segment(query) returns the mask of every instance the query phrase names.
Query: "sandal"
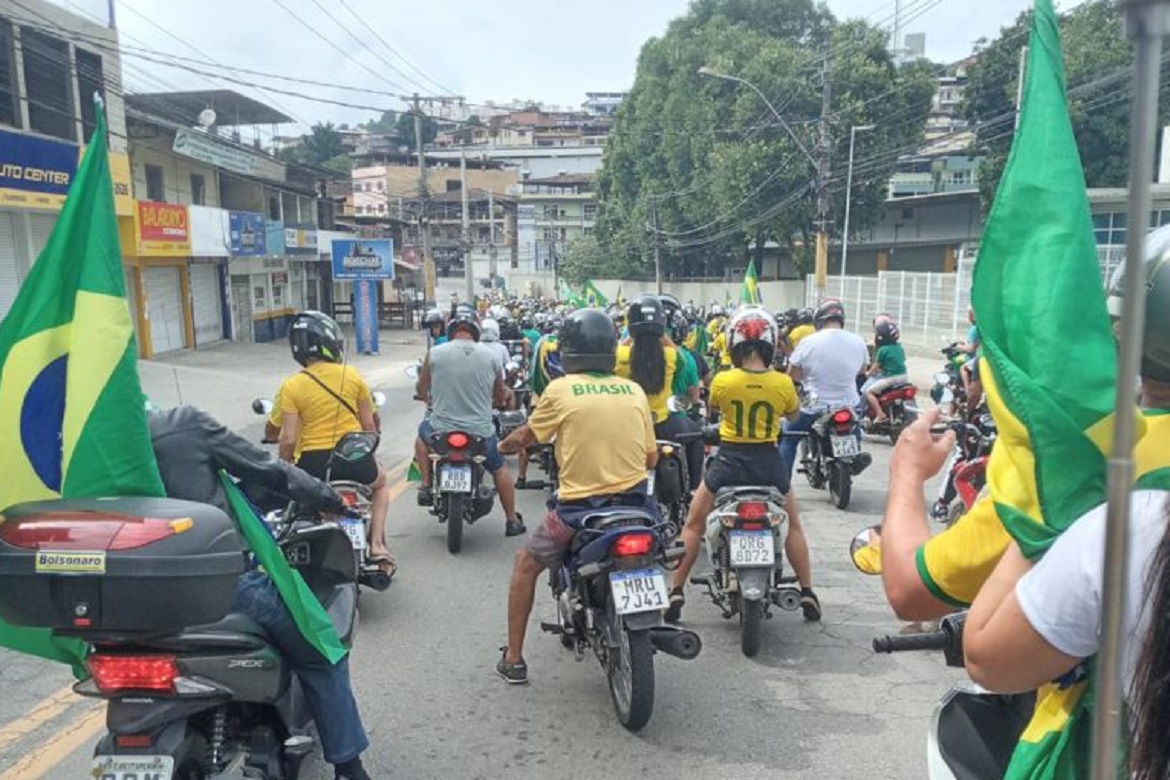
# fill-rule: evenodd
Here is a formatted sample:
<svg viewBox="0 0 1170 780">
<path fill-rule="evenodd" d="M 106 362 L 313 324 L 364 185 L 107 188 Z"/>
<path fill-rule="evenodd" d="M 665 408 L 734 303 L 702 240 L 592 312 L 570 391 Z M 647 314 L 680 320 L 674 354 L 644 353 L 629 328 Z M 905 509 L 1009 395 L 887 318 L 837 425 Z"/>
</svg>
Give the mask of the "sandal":
<svg viewBox="0 0 1170 780">
<path fill-rule="evenodd" d="M 394 556 L 388 554 L 384 555 L 379 555 L 371 554 L 367 559 L 367 563 L 378 567 L 384 573 L 393 578 L 397 571 L 397 565 Z"/>
</svg>

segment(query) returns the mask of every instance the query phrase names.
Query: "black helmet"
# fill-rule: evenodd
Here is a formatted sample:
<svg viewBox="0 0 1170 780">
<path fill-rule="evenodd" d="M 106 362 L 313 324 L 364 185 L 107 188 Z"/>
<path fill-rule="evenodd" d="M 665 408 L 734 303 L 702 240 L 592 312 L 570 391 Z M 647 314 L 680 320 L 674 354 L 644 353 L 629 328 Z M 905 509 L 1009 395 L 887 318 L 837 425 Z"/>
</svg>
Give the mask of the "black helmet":
<svg viewBox="0 0 1170 780">
<path fill-rule="evenodd" d="M 787 313 L 781 310 L 778 310 L 773 313 L 773 317 L 779 330 L 784 330 L 789 324 Z"/>
<path fill-rule="evenodd" d="M 288 333 L 290 348 L 295 361 L 304 367 L 312 359 L 335 363 L 342 362 L 344 354 L 344 337 L 338 324 L 330 317 L 318 311 L 309 310 L 297 314 L 291 322 Z"/>
<path fill-rule="evenodd" d="M 444 315 L 437 309 L 431 308 L 425 314 L 423 320 L 424 327 L 428 328 L 436 324 L 440 325 L 444 325 Z"/>
<path fill-rule="evenodd" d="M 1170 226 L 1164 226 L 1148 235 L 1145 269 L 1146 311 L 1145 315 L 1141 372 L 1142 377 L 1170 384 Z M 1110 284 L 1108 294 L 1108 308 L 1116 330 L 1124 309 L 1124 264 L 1115 273 Z"/>
<path fill-rule="evenodd" d="M 644 294 L 634 300 L 629 307 L 627 319 L 630 334 L 634 337 L 645 335 L 660 336 L 665 333 L 666 318 L 662 303 L 656 295 Z"/>
<path fill-rule="evenodd" d="M 813 318 L 814 324 L 817 329 L 821 328 L 828 322 L 834 320 L 838 321 L 842 328 L 845 324 L 845 310 L 841 301 L 835 298 L 826 298 L 819 303 Z"/>
<path fill-rule="evenodd" d="M 802 325 L 809 325 L 814 324 L 815 314 L 814 310 L 811 308 L 805 308 L 798 311 L 794 310 L 789 310 L 795 314 L 795 322 Z"/>
<path fill-rule="evenodd" d="M 672 337 L 676 340 L 684 338 L 690 333 L 690 323 L 681 304 L 674 295 L 665 294 L 658 297 L 663 307 L 665 321 Z"/>
<path fill-rule="evenodd" d="M 610 318 L 600 310 L 588 308 L 575 310 L 566 318 L 559 334 L 558 343 L 563 368 L 566 374 L 592 372 L 611 373 L 614 369 L 616 361 L 617 337 Z"/>
<path fill-rule="evenodd" d="M 874 320 L 875 342 L 876 346 L 883 346 L 897 343 L 900 338 L 900 332 L 896 323 L 889 314 L 882 313 L 877 315 Z"/>
<path fill-rule="evenodd" d="M 474 340 L 478 342 L 481 336 L 481 330 L 477 319 L 473 314 L 457 309 L 456 314 L 452 317 L 447 326 L 447 336 L 449 340 L 454 340 L 456 333 L 460 330 L 467 330 L 472 336 Z"/>
</svg>

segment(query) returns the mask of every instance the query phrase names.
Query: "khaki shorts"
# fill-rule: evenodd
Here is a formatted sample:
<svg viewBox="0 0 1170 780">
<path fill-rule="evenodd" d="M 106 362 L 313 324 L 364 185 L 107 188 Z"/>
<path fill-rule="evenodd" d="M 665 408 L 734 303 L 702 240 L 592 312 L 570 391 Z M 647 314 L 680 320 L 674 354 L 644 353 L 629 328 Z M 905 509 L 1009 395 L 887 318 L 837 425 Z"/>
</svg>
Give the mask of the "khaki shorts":
<svg viewBox="0 0 1170 780">
<path fill-rule="evenodd" d="M 575 534 L 574 530 L 565 524 L 555 511 L 548 511 L 544 520 L 528 538 L 525 549 L 543 568 L 551 569 L 559 566 L 569 549 Z"/>
</svg>

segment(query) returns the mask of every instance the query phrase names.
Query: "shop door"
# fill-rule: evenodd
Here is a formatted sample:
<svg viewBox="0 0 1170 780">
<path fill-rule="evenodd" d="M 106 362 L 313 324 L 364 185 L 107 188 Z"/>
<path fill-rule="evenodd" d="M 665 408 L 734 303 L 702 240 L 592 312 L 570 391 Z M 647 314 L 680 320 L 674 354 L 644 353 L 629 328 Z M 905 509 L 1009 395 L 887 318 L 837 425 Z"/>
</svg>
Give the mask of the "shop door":
<svg viewBox="0 0 1170 780">
<path fill-rule="evenodd" d="M 200 347 L 223 340 L 222 305 L 222 296 L 220 290 L 218 267 L 214 265 L 191 265 L 190 270 L 190 284 L 192 300 L 192 311 L 194 322 L 196 346 Z"/>
<path fill-rule="evenodd" d="M 233 339 L 236 341 L 249 343 L 253 341 L 253 328 L 251 306 L 250 276 L 233 276 L 231 280 L 231 303 L 233 319 Z"/>
<path fill-rule="evenodd" d="M 17 249 L 16 215 L 9 213 L 0 212 L 0 320 L 6 315 L 15 299 L 21 283 L 21 279 L 18 248 Z"/>
<path fill-rule="evenodd" d="M 186 346 L 184 329 L 180 277 L 180 269 L 175 267 L 142 268 L 143 282 L 148 304 L 147 311 L 154 355 L 159 355 L 181 349 Z"/>
</svg>

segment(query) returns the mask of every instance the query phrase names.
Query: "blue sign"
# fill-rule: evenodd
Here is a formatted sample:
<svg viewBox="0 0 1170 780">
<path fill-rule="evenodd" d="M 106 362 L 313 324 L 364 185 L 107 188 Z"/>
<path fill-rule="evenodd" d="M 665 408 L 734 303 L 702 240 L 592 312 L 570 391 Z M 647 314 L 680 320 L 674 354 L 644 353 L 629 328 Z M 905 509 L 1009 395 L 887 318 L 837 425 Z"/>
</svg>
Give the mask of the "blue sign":
<svg viewBox="0 0 1170 780">
<path fill-rule="evenodd" d="M 395 275 L 393 260 L 393 242 L 389 239 L 367 240 L 339 240 L 332 241 L 332 270 L 334 279 L 393 279 Z"/>
<path fill-rule="evenodd" d="M 230 244 L 231 254 L 236 257 L 262 256 L 266 254 L 267 248 L 267 231 L 265 217 L 261 214 L 247 212 L 231 211 L 229 215 L 230 225 Z"/>
<path fill-rule="evenodd" d="M 369 279 L 361 279 L 354 282 L 354 311 L 357 347 L 358 353 L 367 355 L 378 354 L 378 331 L 379 323 L 377 286 L 380 282 Z"/>
<path fill-rule="evenodd" d="M 0 190 L 11 190 L 64 196 L 67 192 L 77 168 L 79 152 L 76 145 L 16 133 L 0 132 Z"/>
<path fill-rule="evenodd" d="M 265 243 L 266 255 L 285 255 L 285 232 L 283 223 L 279 221 L 267 220 L 265 224 L 265 230 L 266 238 Z"/>
</svg>

